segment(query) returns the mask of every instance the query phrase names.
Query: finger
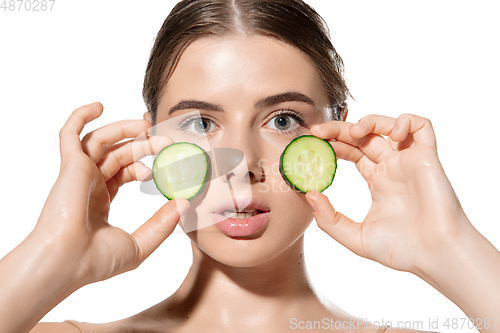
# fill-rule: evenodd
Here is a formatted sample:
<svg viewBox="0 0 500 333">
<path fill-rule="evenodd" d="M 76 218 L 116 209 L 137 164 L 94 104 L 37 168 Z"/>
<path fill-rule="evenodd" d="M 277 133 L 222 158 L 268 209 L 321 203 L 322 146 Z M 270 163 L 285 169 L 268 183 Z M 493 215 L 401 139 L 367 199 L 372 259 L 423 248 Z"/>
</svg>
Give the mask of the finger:
<svg viewBox="0 0 500 333">
<path fill-rule="evenodd" d="M 416 144 L 422 144 L 430 146 L 436 148 L 436 139 L 433 127 L 429 119 L 410 114 L 402 114 L 397 118 L 395 125 L 394 130 L 391 135 L 392 140 L 396 142 L 402 142 L 407 139 L 408 134 L 412 134 L 414 140 Z"/>
<path fill-rule="evenodd" d="M 112 177 L 106 183 L 109 195 L 110 195 L 110 201 L 112 201 L 116 195 L 120 187 L 126 183 L 134 181 L 144 181 L 152 179 L 152 171 L 141 162 L 137 161 L 121 169 Z"/>
<path fill-rule="evenodd" d="M 186 212 L 190 205 L 188 201 L 184 199 L 176 199 L 170 201 L 166 204 L 147 221 L 135 231 L 132 235 L 137 245 L 138 251 L 138 264 L 145 260 L 173 231 L 181 216 Z"/>
<path fill-rule="evenodd" d="M 134 181 L 146 181 L 151 179 L 152 175 L 152 171 L 147 167 L 140 161 L 137 161 L 119 170 L 113 177 L 117 180 L 120 187 L 126 183 Z"/>
<path fill-rule="evenodd" d="M 134 138 L 151 128 L 151 123 L 145 120 L 122 120 L 102 127 L 85 135 L 81 143 L 84 152 L 96 163 L 100 160 L 105 149 L 126 138 Z"/>
<path fill-rule="evenodd" d="M 355 163 L 357 163 L 364 155 L 362 151 L 358 148 L 342 142 L 340 141 L 332 141 L 330 142 L 335 152 L 337 159 L 341 159 Z"/>
<path fill-rule="evenodd" d="M 390 117 L 378 115 L 369 115 L 364 117 L 357 123 L 352 125 L 349 130 L 350 135 L 354 138 L 358 138 L 364 141 L 360 144 L 363 147 L 361 148 L 371 160 L 379 164 L 385 156 L 394 150 L 394 145 L 391 141 L 381 137 L 382 136 L 389 136 L 394 126 L 396 119 Z"/>
<path fill-rule="evenodd" d="M 388 154 L 394 152 L 394 151 L 389 142 L 384 138 L 379 135 L 370 133 L 365 136 L 359 139 L 358 145 L 360 150 L 364 153 L 364 155 L 372 161 L 376 163 L 380 163 L 384 158 Z"/>
<path fill-rule="evenodd" d="M 364 117 L 357 123 L 350 127 L 350 133 L 354 138 L 360 138 L 365 136 L 371 133 L 379 135 L 388 136 L 390 135 L 393 129 L 396 122 L 395 118 L 379 115 L 369 115 Z"/>
<path fill-rule="evenodd" d="M 403 140 L 398 142 L 394 141 L 389 137 L 389 139 L 391 146 L 394 150 L 399 151 L 401 151 L 412 147 L 416 145 L 416 143 L 414 139 L 413 134 L 409 133 L 408 133 L 406 138 Z"/>
<path fill-rule="evenodd" d="M 85 125 L 91 121 L 97 118 L 102 114 L 103 108 L 102 103 L 96 102 L 91 104 L 85 105 L 75 110 L 70 116 L 59 132 L 60 142 L 61 161 L 62 163 L 71 157 L 72 154 L 82 152 L 82 148 L 79 136 L 81 133 Z"/>
<path fill-rule="evenodd" d="M 365 180 L 369 181 L 371 175 L 377 174 L 379 173 L 374 172 L 375 168 L 379 165 L 367 158 L 364 154 L 360 149 L 339 141 L 330 142 L 333 147 L 337 157 L 337 159 L 341 159 L 355 163 L 357 169 Z"/>
<path fill-rule="evenodd" d="M 389 136 L 392 142 L 398 142 L 403 144 L 398 145 L 396 149 L 401 150 L 412 146 L 413 142 L 425 144 L 436 147 L 435 134 L 431 122 L 427 119 L 422 117 L 410 114 L 402 114 L 396 119 L 389 117 L 378 115 L 369 115 L 363 118 L 356 124 L 351 127 L 350 134 L 354 137 L 362 137 L 370 133 L 374 133 L 380 135 Z"/>
<path fill-rule="evenodd" d="M 311 191 L 306 194 L 306 199 L 310 204 L 314 211 L 314 216 L 319 227 L 334 239 L 341 244 L 356 254 L 365 257 L 366 255 L 361 244 L 361 232 L 362 224 L 353 221 L 334 209 L 326 196 L 316 191 Z"/>
<path fill-rule="evenodd" d="M 109 196 L 109 201 L 112 202 L 116 196 L 118 192 L 120 185 L 119 187 L 118 180 L 115 178 L 113 177 L 107 181 L 106 184 Z"/>
<path fill-rule="evenodd" d="M 164 136 L 153 136 L 143 140 L 137 140 L 129 141 L 117 144 L 106 151 L 97 165 L 98 166 L 106 181 L 112 177 L 124 167 L 133 163 L 147 156 L 156 154 L 165 147 L 172 144 L 173 140 Z"/>
<path fill-rule="evenodd" d="M 350 127 L 354 124 L 338 121 L 332 121 L 311 127 L 311 134 L 327 140 L 335 139 L 337 140 L 359 148 L 363 154 L 376 163 L 378 163 L 389 153 L 394 151 L 387 140 L 378 135 L 370 133 L 363 137 L 357 138 L 353 137 L 350 133 Z"/>
<path fill-rule="evenodd" d="M 355 139 L 349 134 L 349 129 L 352 124 L 347 122 L 339 121 L 329 121 L 322 124 L 318 124 L 311 127 L 310 132 L 312 135 L 328 140 L 334 139 L 355 146 L 357 146 Z"/>
</svg>

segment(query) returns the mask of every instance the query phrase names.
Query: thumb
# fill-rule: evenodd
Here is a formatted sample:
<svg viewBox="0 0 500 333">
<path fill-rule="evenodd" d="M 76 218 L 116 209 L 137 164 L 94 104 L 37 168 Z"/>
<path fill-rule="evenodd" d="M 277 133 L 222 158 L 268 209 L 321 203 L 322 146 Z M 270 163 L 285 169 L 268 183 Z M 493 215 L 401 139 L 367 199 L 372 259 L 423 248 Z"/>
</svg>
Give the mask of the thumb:
<svg viewBox="0 0 500 333">
<path fill-rule="evenodd" d="M 156 250 L 163 241 L 172 233 L 180 218 L 188 209 L 190 205 L 189 201 L 184 199 L 176 199 L 168 202 L 162 207 L 147 221 L 134 232 L 132 236 L 135 240 L 138 247 L 139 262 L 144 261 L 152 252 Z"/>
<path fill-rule="evenodd" d="M 320 228 L 338 242 L 356 254 L 365 257 L 365 253 L 361 244 L 361 223 L 355 222 L 341 213 L 335 211 L 327 197 L 321 193 L 316 191 L 311 191 L 306 194 L 306 199 L 313 209 L 313 213 L 317 223 Z"/>
</svg>

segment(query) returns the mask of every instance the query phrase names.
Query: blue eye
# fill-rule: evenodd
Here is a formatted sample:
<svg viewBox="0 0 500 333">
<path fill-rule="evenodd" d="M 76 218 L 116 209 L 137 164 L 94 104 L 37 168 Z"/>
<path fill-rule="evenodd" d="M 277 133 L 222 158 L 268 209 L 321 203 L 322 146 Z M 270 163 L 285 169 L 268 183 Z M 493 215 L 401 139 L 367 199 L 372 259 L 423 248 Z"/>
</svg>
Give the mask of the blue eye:
<svg viewBox="0 0 500 333">
<path fill-rule="evenodd" d="M 196 117 L 191 117 L 184 121 L 179 127 L 184 131 L 189 132 L 193 134 L 205 134 L 213 131 L 217 128 L 215 124 L 212 120 L 203 117 L 195 116 Z"/>
<path fill-rule="evenodd" d="M 271 119 L 268 121 L 266 125 L 270 128 L 274 130 L 281 131 L 286 131 L 295 129 L 299 124 L 303 123 L 301 119 L 297 117 L 299 116 L 283 113 L 275 116 Z"/>
</svg>

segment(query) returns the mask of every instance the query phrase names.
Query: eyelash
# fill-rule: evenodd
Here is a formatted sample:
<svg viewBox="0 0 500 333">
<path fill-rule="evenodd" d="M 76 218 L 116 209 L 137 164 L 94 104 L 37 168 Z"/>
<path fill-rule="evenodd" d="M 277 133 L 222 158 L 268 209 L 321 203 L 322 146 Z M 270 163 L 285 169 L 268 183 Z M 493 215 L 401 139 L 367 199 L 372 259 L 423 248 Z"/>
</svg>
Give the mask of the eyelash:
<svg viewBox="0 0 500 333">
<path fill-rule="evenodd" d="M 282 109 L 272 114 L 266 121 L 266 124 L 270 120 L 278 116 L 283 115 L 288 115 L 295 119 L 300 125 L 305 126 L 307 125 L 305 119 L 298 113 L 290 109 Z M 285 131 L 281 131 L 279 132 L 283 132 Z"/>
<path fill-rule="evenodd" d="M 268 117 L 265 122 L 267 124 L 273 119 L 282 115 L 287 115 L 294 119 L 300 126 L 296 126 L 293 128 L 285 130 L 269 129 L 271 131 L 275 134 L 277 134 L 294 137 L 301 129 L 301 127 L 306 127 L 307 124 L 304 118 L 297 112 L 290 109 L 283 109 L 277 111 Z"/>
<path fill-rule="evenodd" d="M 184 133 L 195 137 L 201 135 L 201 133 L 197 134 L 193 133 L 186 129 L 195 121 L 201 119 L 205 120 L 209 120 L 210 122 L 215 123 L 215 120 L 207 116 L 203 116 L 193 115 L 188 117 L 187 117 L 178 127 L 180 131 L 184 132 Z M 207 133 L 207 134 L 203 134 L 205 135 L 209 134 L 210 132 Z"/>
<path fill-rule="evenodd" d="M 290 109 L 283 109 L 277 111 L 268 117 L 265 122 L 266 124 L 272 119 L 281 115 L 286 115 L 290 116 L 302 126 L 306 126 L 307 124 L 304 118 L 298 113 Z M 207 116 L 189 116 L 179 125 L 179 129 L 184 132 L 193 136 L 196 136 L 200 134 L 195 134 L 185 129 L 190 126 L 193 121 L 201 119 L 208 120 L 214 123 L 216 122 L 213 119 Z M 287 134 L 291 134 L 297 130 L 297 128 L 293 128 L 295 129 L 280 131 L 282 130 L 272 130 L 275 132 L 283 133 Z"/>
</svg>

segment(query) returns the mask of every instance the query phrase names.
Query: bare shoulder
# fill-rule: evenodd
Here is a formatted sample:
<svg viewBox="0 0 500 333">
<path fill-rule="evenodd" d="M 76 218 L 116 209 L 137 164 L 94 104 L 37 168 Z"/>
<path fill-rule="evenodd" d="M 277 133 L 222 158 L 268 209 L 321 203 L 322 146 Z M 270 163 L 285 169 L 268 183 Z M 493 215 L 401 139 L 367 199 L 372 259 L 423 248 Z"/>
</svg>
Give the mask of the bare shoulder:
<svg viewBox="0 0 500 333">
<path fill-rule="evenodd" d="M 128 325 L 127 321 L 122 320 L 106 323 L 97 323 L 81 322 L 74 320 L 68 320 L 59 323 L 55 322 L 49 322 L 39 323 L 28 333 L 127 333 L 147 331 L 148 332 L 153 332 L 153 330 L 144 330 L 144 327 L 135 325 Z"/>
<path fill-rule="evenodd" d="M 43 323 L 39 323 L 28 333 L 81 333 L 81 332 L 76 326 L 66 322 L 57 323 L 55 322 L 45 322 Z"/>
</svg>

